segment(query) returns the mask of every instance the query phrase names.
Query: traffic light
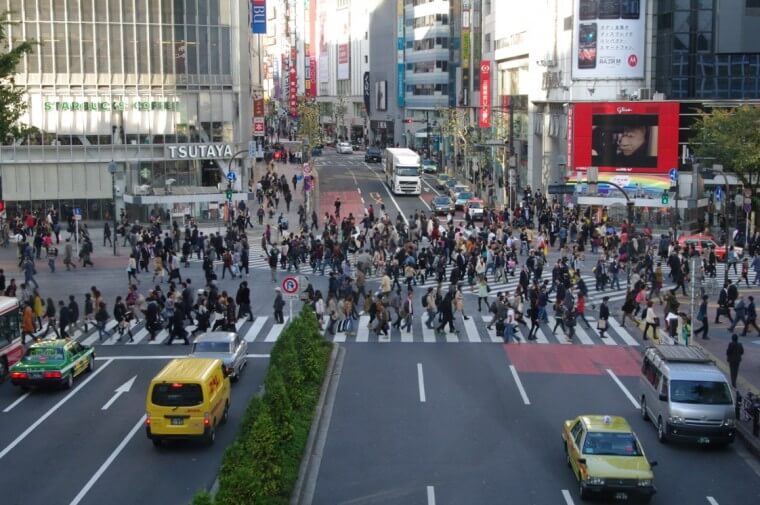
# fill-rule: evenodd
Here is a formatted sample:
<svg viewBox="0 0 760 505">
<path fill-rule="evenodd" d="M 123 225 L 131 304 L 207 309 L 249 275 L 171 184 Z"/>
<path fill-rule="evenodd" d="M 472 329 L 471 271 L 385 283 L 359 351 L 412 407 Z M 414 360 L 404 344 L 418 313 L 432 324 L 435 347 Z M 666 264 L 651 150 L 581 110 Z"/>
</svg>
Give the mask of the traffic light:
<svg viewBox="0 0 760 505">
<path fill-rule="evenodd" d="M 669 194 L 667 190 L 665 190 L 664 192 L 663 190 L 662 198 L 661 200 L 662 204 L 667 205 L 669 202 Z"/>
</svg>

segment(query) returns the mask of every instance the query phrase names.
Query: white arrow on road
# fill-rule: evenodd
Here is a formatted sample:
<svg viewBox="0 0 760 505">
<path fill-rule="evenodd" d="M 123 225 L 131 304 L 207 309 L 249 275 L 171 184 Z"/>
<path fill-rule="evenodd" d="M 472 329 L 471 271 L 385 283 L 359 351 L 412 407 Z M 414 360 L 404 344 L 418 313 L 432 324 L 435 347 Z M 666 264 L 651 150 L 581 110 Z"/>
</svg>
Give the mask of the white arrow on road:
<svg viewBox="0 0 760 505">
<path fill-rule="evenodd" d="M 123 393 L 128 393 L 136 380 L 136 375 L 122 385 L 115 389 L 115 393 L 113 397 L 111 397 L 107 403 L 102 407 L 102 410 L 107 410 Z"/>
</svg>

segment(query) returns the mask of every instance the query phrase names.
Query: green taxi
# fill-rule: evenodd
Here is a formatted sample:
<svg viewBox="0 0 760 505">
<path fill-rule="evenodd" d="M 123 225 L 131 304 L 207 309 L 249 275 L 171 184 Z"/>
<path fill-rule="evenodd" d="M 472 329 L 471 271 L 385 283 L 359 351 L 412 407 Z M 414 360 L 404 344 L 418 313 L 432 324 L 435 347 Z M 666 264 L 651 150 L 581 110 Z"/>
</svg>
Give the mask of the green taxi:
<svg viewBox="0 0 760 505">
<path fill-rule="evenodd" d="M 93 371 L 95 356 L 93 347 L 83 345 L 76 341 L 63 339 L 37 341 L 29 347 L 22 359 L 10 368 L 10 378 L 12 383 L 23 388 L 35 386 L 60 386 L 70 389 L 73 385 L 74 378 L 85 371 Z"/>
<path fill-rule="evenodd" d="M 656 491 L 652 469 L 657 463 L 648 461 L 639 441 L 624 417 L 614 416 L 585 415 L 564 422 L 562 433 L 563 446 L 568 464 L 579 483 L 579 494 L 582 499 L 604 495 L 610 496 L 616 500 L 629 499 L 638 499 L 647 504 Z"/>
</svg>

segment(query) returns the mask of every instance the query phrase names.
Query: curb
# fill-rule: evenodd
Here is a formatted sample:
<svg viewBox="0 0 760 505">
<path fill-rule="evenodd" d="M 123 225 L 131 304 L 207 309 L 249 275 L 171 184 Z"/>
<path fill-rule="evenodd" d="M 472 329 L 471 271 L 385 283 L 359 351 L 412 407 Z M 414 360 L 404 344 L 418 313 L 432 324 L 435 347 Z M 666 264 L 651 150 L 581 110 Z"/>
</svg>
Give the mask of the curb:
<svg viewBox="0 0 760 505">
<path fill-rule="evenodd" d="M 307 440 L 305 453 L 299 468 L 299 474 L 290 499 L 290 505 L 310 505 L 313 499 L 317 478 L 331 419 L 333 407 L 342 370 L 343 362 L 346 350 L 342 347 L 334 344 L 330 357 L 316 410 L 314 419 L 310 428 Z"/>
</svg>

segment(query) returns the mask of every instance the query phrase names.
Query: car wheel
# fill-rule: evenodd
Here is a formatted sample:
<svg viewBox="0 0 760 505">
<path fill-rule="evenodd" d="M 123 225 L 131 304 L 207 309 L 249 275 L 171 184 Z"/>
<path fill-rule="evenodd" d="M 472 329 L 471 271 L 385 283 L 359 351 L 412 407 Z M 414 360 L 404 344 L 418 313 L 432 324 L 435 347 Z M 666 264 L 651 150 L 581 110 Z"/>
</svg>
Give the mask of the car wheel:
<svg viewBox="0 0 760 505">
<path fill-rule="evenodd" d="M 580 498 L 584 500 L 590 497 L 590 492 L 585 488 L 584 487 L 579 475 L 579 494 Z"/>
<path fill-rule="evenodd" d="M 0 383 L 4 382 L 8 374 L 8 368 L 7 361 L 6 357 L 0 357 Z"/>
<path fill-rule="evenodd" d="M 73 386 L 73 373 L 70 373 L 65 380 L 64 385 L 65 389 L 71 389 Z"/>
<path fill-rule="evenodd" d="M 221 424 L 225 424 L 228 421 L 229 417 L 229 404 L 230 403 L 226 402 L 221 421 Z"/>
<path fill-rule="evenodd" d="M 210 446 L 214 444 L 216 434 L 215 432 L 215 428 L 213 425 L 209 427 L 204 436 L 204 442 L 208 445 Z"/>
<path fill-rule="evenodd" d="M 657 426 L 657 432 L 658 440 L 663 444 L 667 442 L 667 435 L 665 426 L 662 420 L 662 417 L 658 417 Z"/>
<path fill-rule="evenodd" d="M 646 402 L 645 397 L 642 396 L 640 404 L 640 408 L 641 416 L 643 420 L 647 421 L 649 420 L 646 406 Z"/>
<path fill-rule="evenodd" d="M 89 358 L 87 369 L 88 372 L 93 372 L 95 368 L 94 358 L 95 357 L 91 356 Z"/>
</svg>

